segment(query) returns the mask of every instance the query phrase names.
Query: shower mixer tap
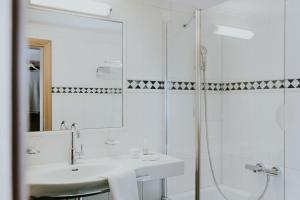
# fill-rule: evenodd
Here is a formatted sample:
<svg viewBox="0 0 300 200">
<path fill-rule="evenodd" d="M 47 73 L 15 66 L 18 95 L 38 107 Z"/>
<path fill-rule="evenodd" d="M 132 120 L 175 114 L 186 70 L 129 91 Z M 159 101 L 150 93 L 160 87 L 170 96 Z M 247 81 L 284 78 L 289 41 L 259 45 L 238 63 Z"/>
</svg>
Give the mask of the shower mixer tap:
<svg viewBox="0 0 300 200">
<path fill-rule="evenodd" d="M 270 176 L 279 176 L 280 172 L 279 168 L 277 167 L 273 167 L 270 169 L 266 168 L 263 164 L 259 163 L 255 165 L 247 164 L 245 166 L 246 169 L 251 171 L 255 173 L 263 173 Z"/>
</svg>

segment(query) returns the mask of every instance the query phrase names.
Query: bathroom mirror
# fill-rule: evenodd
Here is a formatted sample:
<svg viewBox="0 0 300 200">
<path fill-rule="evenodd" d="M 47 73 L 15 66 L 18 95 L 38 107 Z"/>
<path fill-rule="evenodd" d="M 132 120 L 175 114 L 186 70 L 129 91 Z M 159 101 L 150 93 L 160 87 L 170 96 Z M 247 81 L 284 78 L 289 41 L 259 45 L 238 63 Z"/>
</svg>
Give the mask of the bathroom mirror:
<svg viewBox="0 0 300 200">
<path fill-rule="evenodd" d="M 28 82 L 29 86 L 29 131 L 41 131 L 64 130 L 69 129 L 73 122 L 79 124 L 80 129 L 119 128 L 123 127 L 123 23 L 119 22 L 104 20 L 94 17 L 82 16 L 74 14 L 49 10 L 33 8 L 28 8 L 27 36 L 28 36 L 27 60 L 26 67 L 28 68 L 29 78 Z"/>
</svg>

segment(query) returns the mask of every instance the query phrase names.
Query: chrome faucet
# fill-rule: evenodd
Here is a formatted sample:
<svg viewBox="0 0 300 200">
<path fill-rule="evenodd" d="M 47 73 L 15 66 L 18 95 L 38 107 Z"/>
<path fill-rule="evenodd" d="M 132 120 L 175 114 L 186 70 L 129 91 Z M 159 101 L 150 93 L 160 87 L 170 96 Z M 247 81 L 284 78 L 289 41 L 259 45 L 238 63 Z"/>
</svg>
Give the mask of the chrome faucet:
<svg viewBox="0 0 300 200">
<path fill-rule="evenodd" d="M 81 152 L 79 152 L 77 151 L 74 143 L 75 139 L 75 133 L 78 140 L 80 137 L 80 131 L 78 129 L 78 125 L 75 123 L 74 122 L 71 126 L 71 141 L 70 154 L 70 158 L 69 162 L 72 166 L 73 165 L 76 163 L 77 156 L 80 156 L 82 152 L 82 144 L 81 147 Z"/>
</svg>

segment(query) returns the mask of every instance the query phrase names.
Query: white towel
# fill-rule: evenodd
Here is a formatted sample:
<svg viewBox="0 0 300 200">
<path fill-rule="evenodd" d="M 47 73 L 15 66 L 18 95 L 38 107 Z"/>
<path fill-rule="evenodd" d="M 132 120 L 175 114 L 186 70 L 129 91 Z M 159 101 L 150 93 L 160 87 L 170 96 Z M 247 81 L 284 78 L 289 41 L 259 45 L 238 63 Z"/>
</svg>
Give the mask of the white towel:
<svg viewBox="0 0 300 200">
<path fill-rule="evenodd" d="M 113 200 L 139 200 L 137 183 L 136 176 L 134 171 L 129 169 L 121 169 L 115 172 L 108 175 L 108 180 Z"/>
</svg>

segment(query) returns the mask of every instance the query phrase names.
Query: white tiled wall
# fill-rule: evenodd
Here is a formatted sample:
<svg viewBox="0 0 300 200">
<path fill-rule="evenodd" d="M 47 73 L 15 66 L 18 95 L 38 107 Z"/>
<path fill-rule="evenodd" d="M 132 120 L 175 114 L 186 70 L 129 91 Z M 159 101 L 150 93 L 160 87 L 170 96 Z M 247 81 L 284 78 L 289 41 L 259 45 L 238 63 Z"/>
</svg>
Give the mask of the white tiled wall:
<svg viewBox="0 0 300 200">
<path fill-rule="evenodd" d="M 299 133 L 300 127 L 298 122 L 300 110 L 299 102 L 300 98 L 300 89 L 291 89 L 286 91 L 286 108 L 285 112 L 286 118 L 285 150 L 286 174 L 285 180 L 286 196 L 285 194 L 286 200 L 295 200 L 300 198 L 299 185 L 300 187 L 300 160 L 298 155 L 299 149 L 300 134 Z M 300 30 L 298 25 L 297 27 L 297 20 L 300 16 L 300 2 L 296 0 L 287 0 L 286 13 L 287 16 L 286 27 L 286 77 L 295 78 L 300 78 L 300 71 L 299 51 L 300 41 L 299 34 Z"/>
<path fill-rule="evenodd" d="M 90 128 L 109 127 L 121 127 L 122 123 L 122 94 L 60 94 L 52 94 L 52 130 L 60 130 L 60 125 L 63 120 L 67 120 L 70 127 L 70 123 L 75 122 L 79 124 L 82 129 Z"/>
<path fill-rule="evenodd" d="M 232 187 L 249 192 L 251 194 L 258 194 L 265 183 L 265 177 L 256 175 L 250 172 L 245 170 L 245 164 L 249 164 L 264 163 L 267 167 L 278 166 L 284 171 L 284 133 L 277 123 L 278 108 L 283 104 L 284 95 L 282 91 L 271 91 L 267 92 L 232 92 L 223 95 L 223 135 L 222 140 L 223 170 L 222 182 Z M 283 174 L 277 178 L 271 178 L 271 183 L 279 182 L 279 189 L 270 187 L 269 190 L 272 194 L 277 193 L 276 199 L 283 199 L 283 193 L 284 179 Z M 270 200 L 270 197 L 265 198 Z"/>
</svg>

